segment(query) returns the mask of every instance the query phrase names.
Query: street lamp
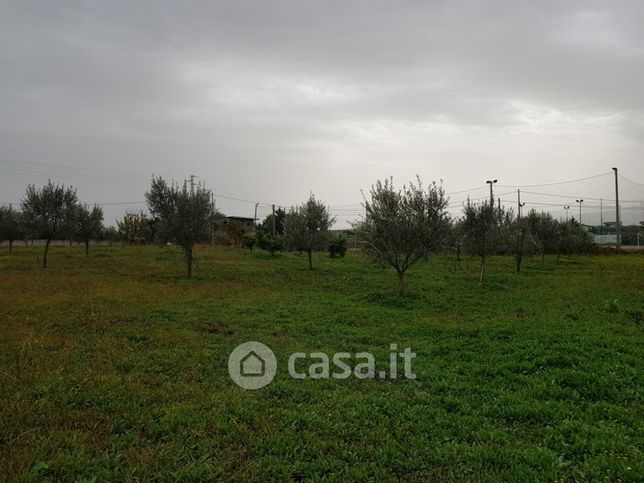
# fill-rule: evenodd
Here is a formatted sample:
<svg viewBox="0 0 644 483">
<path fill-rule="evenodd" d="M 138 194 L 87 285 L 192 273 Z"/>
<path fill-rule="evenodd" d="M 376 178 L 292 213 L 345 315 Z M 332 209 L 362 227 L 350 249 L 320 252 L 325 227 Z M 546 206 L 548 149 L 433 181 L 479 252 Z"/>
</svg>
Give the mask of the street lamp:
<svg viewBox="0 0 644 483">
<path fill-rule="evenodd" d="M 579 223 L 581 226 L 581 214 L 582 204 L 584 200 L 583 199 L 579 199 L 575 201 L 579 204 Z"/>
<path fill-rule="evenodd" d="M 566 213 L 566 223 L 568 223 L 568 210 L 570 209 L 570 205 L 564 205 L 564 207 L 563 207 Z"/>
<path fill-rule="evenodd" d="M 486 183 L 490 185 L 490 206 L 493 207 L 494 205 L 493 185 L 493 184 L 497 183 L 498 180 L 496 179 L 492 180 L 487 180 Z"/>
</svg>

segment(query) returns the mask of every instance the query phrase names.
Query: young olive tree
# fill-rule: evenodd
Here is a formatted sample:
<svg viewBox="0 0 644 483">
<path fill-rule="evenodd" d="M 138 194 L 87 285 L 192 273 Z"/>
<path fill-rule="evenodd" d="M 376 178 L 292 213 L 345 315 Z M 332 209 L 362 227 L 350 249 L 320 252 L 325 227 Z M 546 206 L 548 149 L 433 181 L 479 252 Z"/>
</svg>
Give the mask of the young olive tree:
<svg viewBox="0 0 644 483">
<path fill-rule="evenodd" d="M 108 226 L 103 228 L 101 235 L 101 239 L 107 241 L 109 247 L 111 247 L 115 241 L 119 240 L 119 232 L 117 228 L 113 226 Z"/>
<path fill-rule="evenodd" d="M 72 217 L 77 204 L 77 194 L 73 188 L 49 182 L 39 189 L 32 184 L 28 185 L 21 206 L 25 225 L 35 236 L 45 239 L 45 249 L 43 259 L 43 268 L 47 267 L 49 247 L 52 239 L 66 237 L 69 233 L 64 233 L 68 220 Z"/>
<path fill-rule="evenodd" d="M 446 239 L 446 244 L 447 248 L 454 251 L 456 255 L 456 261 L 460 262 L 463 249 L 465 241 L 465 235 L 463 225 L 464 223 L 462 219 L 452 220 L 450 222 L 449 228 Z"/>
<path fill-rule="evenodd" d="M 91 240 L 100 238 L 103 232 L 103 211 L 101 207 L 95 206 L 90 210 L 86 204 L 81 204 L 76 207 L 74 215 L 74 234 L 77 241 L 84 243 L 86 256 L 89 256 L 89 245 Z"/>
<path fill-rule="evenodd" d="M 469 203 L 465 206 L 464 211 L 463 228 L 465 235 L 466 246 L 469 252 L 479 257 L 481 261 L 481 267 L 479 280 L 479 284 L 483 284 L 486 263 L 487 257 L 495 251 L 499 233 L 498 224 L 500 218 L 499 213 L 500 209 L 495 209 L 487 200 L 485 202 L 475 205 Z"/>
<path fill-rule="evenodd" d="M 339 257 L 341 258 L 345 256 L 347 251 L 347 238 L 342 235 L 336 235 L 329 240 L 328 247 L 329 256 L 332 258 Z"/>
<path fill-rule="evenodd" d="M 584 253 L 589 254 L 592 250 L 593 241 L 592 236 L 589 232 L 585 231 L 581 225 L 574 219 L 567 222 L 557 222 L 559 233 L 558 238 L 557 261 L 558 265 L 562 254 L 567 255 L 569 259 L 574 253 L 578 255 Z"/>
<path fill-rule="evenodd" d="M 241 235 L 241 242 L 244 247 L 249 249 L 250 253 L 253 253 L 253 249 L 257 242 L 257 238 L 254 234 L 248 233 Z"/>
<path fill-rule="evenodd" d="M 278 234 L 273 236 L 270 232 L 265 231 L 261 225 L 257 228 L 256 234 L 257 246 L 261 249 L 269 253 L 272 258 L 278 253 L 284 251 L 284 237 Z"/>
<path fill-rule="evenodd" d="M 554 253 L 558 252 L 561 242 L 561 231 L 558 222 L 553 218 L 551 214 L 544 212 L 538 212 L 535 210 L 531 210 L 528 215 L 527 219 L 530 227 L 530 231 L 538 243 L 542 264 L 545 262 L 545 253 Z"/>
<path fill-rule="evenodd" d="M 12 254 L 13 242 L 17 240 L 24 240 L 26 235 L 22 219 L 22 214 L 18 211 L 14 209 L 13 209 L 11 205 L 0 207 L 0 241 L 6 240 L 9 245 L 9 253 Z"/>
<path fill-rule="evenodd" d="M 365 199 L 366 217 L 364 221 L 356 225 L 359 235 L 365 242 L 364 249 L 367 255 L 375 261 L 393 267 L 397 274 L 399 283 L 399 294 L 403 295 L 405 291 L 405 276 L 408 269 L 431 252 L 439 249 L 443 244 L 449 229 L 449 220 L 446 210 L 448 201 L 442 187 L 434 182 L 425 190 L 418 176 L 417 183 L 411 182 L 400 190 L 396 189 L 391 178 L 384 181 L 377 181 L 370 191 L 370 200 Z"/>
<path fill-rule="evenodd" d="M 291 250 L 304 251 L 308 254 L 309 269 L 313 269 L 312 254 L 314 250 L 321 250 L 327 248 L 328 232 L 335 219 L 331 215 L 327 206 L 323 203 L 316 200 L 312 194 L 309 199 L 304 203 L 297 207 L 292 207 L 286 215 L 284 219 L 284 232 L 287 245 Z"/>
<path fill-rule="evenodd" d="M 160 241 L 173 241 L 182 247 L 184 251 L 188 278 L 192 277 L 193 251 L 194 244 L 208 238 L 210 231 L 210 224 L 212 209 L 210 191 L 200 184 L 194 190 L 188 189 L 185 183 L 181 189 L 175 184 L 169 185 L 162 177 L 157 177 L 152 180 L 151 188 L 145 195 L 149 211 L 158 221 L 156 235 Z"/>
<path fill-rule="evenodd" d="M 118 233 L 118 238 L 129 245 L 137 243 L 144 243 L 149 238 L 151 221 L 143 211 L 135 212 L 128 211 L 120 221 L 117 221 Z"/>
<path fill-rule="evenodd" d="M 516 266 L 516 273 L 519 274 L 524 256 L 536 253 L 539 245 L 531 233 L 529 220 L 525 218 L 510 219 L 509 231 L 510 247 L 515 258 Z"/>
</svg>

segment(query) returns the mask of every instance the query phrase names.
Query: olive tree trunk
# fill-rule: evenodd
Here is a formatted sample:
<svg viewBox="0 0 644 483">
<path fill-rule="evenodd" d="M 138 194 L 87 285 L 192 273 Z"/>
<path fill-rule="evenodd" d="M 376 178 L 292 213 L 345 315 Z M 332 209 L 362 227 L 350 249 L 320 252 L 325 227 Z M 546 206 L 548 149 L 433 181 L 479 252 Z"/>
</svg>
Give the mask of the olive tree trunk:
<svg viewBox="0 0 644 483">
<path fill-rule="evenodd" d="M 399 288 L 399 296 L 403 296 L 405 292 L 405 273 L 406 272 L 398 270 Z"/>
<path fill-rule="evenodd" d="M 481 268 L 479 281 L 479 285 L 483 285 L 484 276 L 485 272 L 485 267 L 486 259 L 487 258 L 483 257 L 481 259 Z"/>
<path fill-rule="evenodd" d="M 191 278 L 192 276 L 193 251 L 193 247 L 191 246 L 185 248 L 185 253 L 187 272 L 187 278 Z"/>
<path fill-rule="evenodd" d="M 43 261 L 43 268 L 47 268 L 48 258 L 48 253 L 50 245 L 51 239 L 47 239 L 46 241 L 44 254 Z"/>
</svg>

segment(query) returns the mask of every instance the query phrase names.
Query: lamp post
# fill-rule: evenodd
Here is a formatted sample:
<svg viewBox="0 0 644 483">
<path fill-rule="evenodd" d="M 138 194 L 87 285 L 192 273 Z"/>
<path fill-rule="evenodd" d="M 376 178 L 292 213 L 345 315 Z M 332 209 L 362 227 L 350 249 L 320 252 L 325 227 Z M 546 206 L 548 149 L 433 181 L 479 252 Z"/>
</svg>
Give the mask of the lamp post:
<svg viewBox="0 0 644 483">
<path fill-rule="evenodd" d="M 493 184 L 497 183 L 498 180 L 496 179 L 492 180 L 487 180 L 486 183 L 490 185 L 490 207 L 493 207 L 494 205 L 493 185 Z"/>
<path fill-rule="evenodd" d="M 579 223 L 581 226 L 581 214 L 582 204 L 584 200 L 583 199 L 579 199 L 575 201 L 579 204 Z"/>
<path fill-rule="evenodd" d="M 616 247 L 619 252 L 621 245 L 621 223 L 620 216 L 619 197 L 618 174 L 618 168 L 614 167 L 611 169 L 614 171 L 615 181 L 615 192 L 616 214 Z"/>
<path fill-rule="evenodd" d="M 570 205 L 564 205 L 564 207 L 563 207 L 565 211 L 566 215 L 565 221 L 566 219 L 566 225 L 568 222 L 568 210 L 570 209 Z"/>
</svg>

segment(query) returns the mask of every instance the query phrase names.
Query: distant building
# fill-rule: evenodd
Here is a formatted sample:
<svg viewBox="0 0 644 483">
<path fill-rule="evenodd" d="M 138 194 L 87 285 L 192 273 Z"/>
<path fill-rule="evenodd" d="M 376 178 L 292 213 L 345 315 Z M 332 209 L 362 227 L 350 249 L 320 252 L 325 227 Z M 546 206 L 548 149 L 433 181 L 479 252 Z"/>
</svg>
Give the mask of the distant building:
<svg viewBox="0 0 644 483">
<path fill-rule="evenodd" d="M 604 226 L 608 227 L 609 228 L 616 229 L 617 225 L 618 224 L 614 221 L 606 221 L 608 222 L 604 222 Z M 623 226 L 623 224 L 620 220 L 620 226 Z"/>
<path fill-rule="evenodd" d="M 595 244 L 616 244 L 617 242 L 617 235 L 615 234 L 608 234 L 602 235 L 594 234 L 593 236 L 593 240 Z"/>
<path fill-rule="evenodd" d="M 254 230 L 255 226 L 255 219 L 253 218 L 234 216 L 226 216 L 224 217 L 215 218 L 214 222 L 216 226 L 224 228 L 231 225 L 236 225 L 249 231 Z"/>
</svg>

